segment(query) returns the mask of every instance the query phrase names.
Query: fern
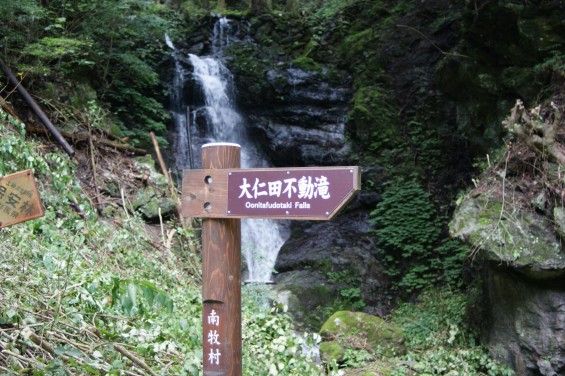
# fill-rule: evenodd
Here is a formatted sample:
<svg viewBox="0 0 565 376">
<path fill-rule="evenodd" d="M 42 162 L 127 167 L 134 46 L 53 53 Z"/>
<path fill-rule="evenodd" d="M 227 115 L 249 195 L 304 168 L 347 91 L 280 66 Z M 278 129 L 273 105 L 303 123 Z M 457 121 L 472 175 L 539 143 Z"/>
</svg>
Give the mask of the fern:
<svg viewBox="0 0 565 376">
<path fill-rule="evenodd" d="M 382 200 L 371 213 L 371 222 L 378 237 L 384 262 L 387 268 L 387 274 L 396 282 L 393 288 L 410 293 L 421 290 L 438 282 L 445 282 L 453 284 L 458 282 L 466 251 L 465 247 L 456 240 L 442 239 L 443 229 L 441 218 L 437 216 L 431 197 L 417 182 L 399 179 L 385 189 Z"/>
</svg>

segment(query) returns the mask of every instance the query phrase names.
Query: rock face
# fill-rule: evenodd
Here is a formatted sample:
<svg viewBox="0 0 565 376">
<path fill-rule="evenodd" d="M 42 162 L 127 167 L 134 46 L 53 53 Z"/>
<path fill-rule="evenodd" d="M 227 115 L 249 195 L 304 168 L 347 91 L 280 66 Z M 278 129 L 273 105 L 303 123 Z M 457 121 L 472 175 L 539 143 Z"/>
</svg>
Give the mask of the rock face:
<svg viewBox="0 0 565 376">
<path fill-rule="evenodd" d="M 350 87 L 333 85 L 325 81 L 323 72 L 303 70 L 284 66 L 278 69 L 272 69 L 267 72 L 266 79 L 278 99 L 275 106 L 247 109 L 250 129 L 258 138 L 275 165 L 283 166 L 304 165 L 342 165 L 347 159 L 350 146 L 345 137 L 345 117 L 351 93 Z"/>
<path fill-rule="evenodd" d="M 350 211 L 329 222 L 294 222 L 291 228 L 292 234 L 280 251 L 275 267 L 275 289 L 280 297 L 286 300 L 293 315 L 309 329 L 318 330 L 323 321 L 327 316 L 321 309 L 325 307 L 347 309 L 363 309 L 367 305 L 372 313 L 382 314 L 387 311 L 383 304 L 387 279 L 382 266 L 376 255 L 375 239 L 370 230 L 367 211 L 362 210 L 358 201 Z"/>
<path fill-rule="evenodd" d="M 231 29 L 240 32 L 244 29 L 249 35 L 238 34 L 224 51 L 225 63 L 233 74 L 240 114 L 245 117 L 246 131 L 275 167 L 295 166 L 354 165 L 354 157 L 347 134 L 346 118 L 352 91 L 349 76 L 338 69 L 307 61 L 300 65 L 286 61 L 286 56 L 267 52 L 258 43 L 273 25 L 272 20 L 268 16 L 250 21 L 233 19 Z M 289 305 L 289 310 L 308 328 L 318 330 L 327 313 L 321 312 L 322 307 L 349 309 L 361 309 L 366 305 L 376 312 L 384 313 L 381 301 L 386 279 L 375 252 L 374 236 L 370 232 L 368 213 L 374 206 L 378 198 L 374 193 L 363 192 L 353 204 L 348 205 L 349 210 L 330 222 L 293 222 L 291 228 L 292 235 L 280 252 L 275 269 L 275 287 L 281 300 Z M 205 38 L 193 36 L 194 45 L 184 47 L 188 51 L 199 50 L 203 55 L 211 52 L 213 43 Z M 194 95 L 194 83 L 183 82 L 182 97 L 194 99 L 191 108 L 201 106 L 202 99 Z M 192 70 L 189 61 L 179 59 L 188 78 Z M 364 178 L 378 176 L 378 168 L 365 169 Z M 289 32 L 293 39 L 301 37 L 301 32 L 293 29 Z M 205 130 L 206 125 L 197 119 L 196 126 Z"/>
<path fill-rule="evenodd" d="M 241 21 L 238 29 L 246 32 L 244 43 L 232 45 L 226 52 L 226 64 L 234 75 L 239 107 L 245 113 L 247 129 L 276 166 L 345 165 L 367 160 L 373 164 L 378 153 L 396 155 L 398 150 L 385 147 L 389 143 L 401 149 L 397 140 L 421 128 L 432 133 L 440 129 L 440 142 L 425 149 L 428 133 L 412 138 L 414 159 L 424 166 L 445 159 L 438 172 L 430 168 L 431 185 L 452 187 L 467 179 L 472 157 L 482 156 L 501 141 L 502 129 L 498 123 L 517 97 L 533 99 L 558 62 L 563 43 L 562 3 L 554 0 L 539 4 L 528 2 L 455 2 L 443 0 L 418 4 L 418 9 L 394 20 L 393 10 L 384 5 L 370 14 L 362 14 L 372 2 L 357 2 L 341 14 L 334 24 L 318 36 L 318 47 L 311 49 L 309 31 L 269 15 Z M 524 151 L 520 158 L 493 172 L 484 183 L 461 203 L 450 228 L 453 235 L 467 241 L 488 269 L 486 297 L 491 308 L 484 334 L 493 355 L 527 375 L 550 375 L 562 373 L 562 347 L 547 328 L 560 332 L 562 292 L 554 287 L 562 284 L 564 265 L 562 245 L 564 211 L 557 205 L 563 198 L 556 190 L 545 196 L 546 181 L 532 173 L 532 165 L 548 173 L 544 163 Z M 304 321 L 322 304 L 336 306 L 364 301 L 377 313 L 387 311 L 380 301 L 386 282 L 367 219 L 379 199 L 377 187 L 384 181 L 376 172 L 370 180 L 373 188 L 366 190 L 349 210 L 330 223 L 293 222 L 290 237 L 282 249 L 275 267 L 278 292 Z M 211 43 L 206 34 L 191 38 L 187 50 L 200 54 L 210 53 Z M 183 95 L 194 97 L 194 87 L 186 84 Z M 359 297 L 344 301 L 344 295 L 359 292 Z M 403 164 L 392 156 L 389 162 Z M 364 144 L 366 150 L 354 150 Z"/>
<path fill-rule="evenodd" d="M 508 270 L 500 270 L 494 267 L 488 271 L 486 282 L 488 286 L 489 328 L 484 335 L 492 356 L 496 359 L 512 366 L 515 370 L 517 375 L 536 375 L 553 376 L 565 374 L 565 338 L 563 334 L 565 327 L 565 289 L 563 285 L 563 280 L 555 280 L 545 283 L 533 283 Z"/>
<path fill-rule="evenodd" d="M 484 263 L 486 272 L 484 285 L 487 311 L 483 336 L 492 356 L 496 359 L 513 367 L 518 375 L 560 375 L 565 373 L 565 341 L 563 335 L 565 324 L 565 250 L 563 246 L 563 206 L 562 201 L 563 183 L 559 173 L 560 168 L 546 160 L 547 154 L 539 154 L 540 150 L 521 140 L 516 140 L 506 152 L 505 162 L 497 164 L 480 177 L 481 184 L 464 198 L 457 208 L 450 226 L 451 235 L 462 239 L 471 245 L 477 259 Z M 557 124 L 552 121 L 558 113 L 564 110 L 563 106 L 553 114 L 551 108 L 543 109 L 549 113 L 544 127 L 555 125 L 557 134 L 563 134 L 565 126 L 562 122 Z"/>
</svg>

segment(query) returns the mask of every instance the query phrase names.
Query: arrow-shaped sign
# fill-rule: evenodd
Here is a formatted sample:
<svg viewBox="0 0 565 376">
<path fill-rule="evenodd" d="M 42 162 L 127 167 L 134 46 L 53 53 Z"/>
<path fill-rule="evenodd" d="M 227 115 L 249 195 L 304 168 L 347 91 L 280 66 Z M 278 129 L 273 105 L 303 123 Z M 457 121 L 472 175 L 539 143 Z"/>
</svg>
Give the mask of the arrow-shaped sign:
<svg viewBox="0 0 565 376">
<path fill-rule="evenodd" d="M 182 214 L 188 217 L 219 218 L 261 218 L 315 220 L 328 220 L 334 217 L 345 204 L 350 200 L 360 188 L 359 168 L 355 165 L 345 167 L 276 168 L 262 169 L 220 169 L 186 170 L 183 177 Z"/>
</svg>

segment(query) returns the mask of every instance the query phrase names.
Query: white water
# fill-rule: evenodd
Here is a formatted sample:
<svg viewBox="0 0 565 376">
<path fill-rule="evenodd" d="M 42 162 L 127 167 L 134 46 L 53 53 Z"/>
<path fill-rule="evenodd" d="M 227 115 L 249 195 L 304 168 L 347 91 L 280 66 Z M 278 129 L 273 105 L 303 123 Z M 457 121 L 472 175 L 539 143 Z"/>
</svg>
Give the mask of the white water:
<svg viewBox="0 0 565 376">
<path fill-rule="evenodd" d="M 175 73 L 170 90 L 171 109 L 170 109 L 175 127 L 174 131 L 176 135 L 173 140 L 171 145 L 175 158 L 175 164 L 176 172 L 179 173 L 184 169 L 191 168 L 192 164 L 190 160 L 190 136 L 188 126 L 188 121 L 186 115 L 186 106 L 183 94 L 183 83 L 186 78 L 187 73 L 183 67 L 179 59 L 178 52 L 167 34 L 165 36 L 167 46 L 173 50 L 173 56 L 175 64 Z M 192 153 L 195 153 L 193 148 Z"/>
<path fill-rule="evenodd" d="M 189 59 L 194 68 L 193 77 L 198 82 L 205 100 L 204 108 L 194 108 L 194 113 L 204 111 L 208 126 L 208 131 L 205 137 L 207 142 L 233 142 L 242 145 L 241 164 L 243 168 L 260 167 L 268 167 L 265 159 L 249 139 L 245 130 L 244 120 L 235 107 L 232 74 L 221 61 L 223 50 L 230 42 L 230 23 L 226 18 L 222 18 L 215 24 L 211 56 L 201 57 L 190 54 Z M 285 240 L 282 234 L 282 225 L 277 221 L 266 219 L 243 219 L 242 224 L 242 250 L 247 266 L 247 282 L 266 282 L 270 281 L 278 252 Z M 177 133 L 179 138 L 188 136 L 186 122 Z M 186 152 L 182 149 L 177 152 L 181 163 L 186 164 Z M 191 146 L 184 140 L 179 140 L 178 147 L 187 148 Z"/>
</svg>

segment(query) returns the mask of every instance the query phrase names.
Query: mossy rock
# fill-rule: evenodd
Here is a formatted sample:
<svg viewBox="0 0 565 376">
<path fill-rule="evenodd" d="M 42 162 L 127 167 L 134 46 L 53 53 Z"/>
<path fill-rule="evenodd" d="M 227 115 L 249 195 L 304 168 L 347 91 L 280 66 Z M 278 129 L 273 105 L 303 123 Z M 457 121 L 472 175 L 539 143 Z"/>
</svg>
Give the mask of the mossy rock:
<svg viewBox="0 0 565 376">
<path fill-rule="evenodd" d="M 176 209 L 174 201 L 167 197 L 161 196 L 153 187 L 149 186 L 138 191 L 137 195 L 132 204 L 135 210 L 141 213 L 147 220 L 159 220 L 159 213 L 163 219 L 167 217 Z"/>
<path fill-rule="evenodd" d="M 336 286 L 328 282 L 325 278 L 323 274 L 312 270 L 298 270 L 277 274 L 274 288 L 280 301 L 287 305 L 297 325 L 302 326 L 311 330 L 317 330 L 322 324 L 320 317 L 319 307 L 324 307 L 331 306 L 335 301 L 338 295 Z"/>
<path fill-rule="evenodd" d="M 565 256 L 562 251 L 554 226 L 550 219 L 530 209 L 513 207 L 510 203 L 504 203 L 486 192 L 477 195 L 468 197 L 457 207 L 450 225 L 450 232 L 452 236 L 461 239 L 477 250 L 487 260 L 510 267 L 534 279 L 546 279 L 565 275 Z"/>
<path fill-rule="evenodd" d="M 169 186 L 163 174 L 157 172 L 156 168 L 155 161 L 151 155 L 143 156 L 134 158 L 135 163 L 138 170 L 143 171 L 147 174 L 151 182 L 155 184 L 156 186 L 164 188 Z"/>
<path fill-rule="evenodd" d="M 333 359 L 341 363 L 345 358 L 345 353 L 348 348 L 358 348 L 361 343 L 365 350 L 376 355 L 388 357 L 405 354 L 406 350 L 404 344 L 405 339 L 400 329 L 394 325 L 378 317 L 361 312 L 339 311 L 335 313 L 325 322 L 320 331 L 320 335 L 324 339 L 320 346 L 320 353 L 321 357 L 324 362 L 329 362 Z"/>
</svg>

